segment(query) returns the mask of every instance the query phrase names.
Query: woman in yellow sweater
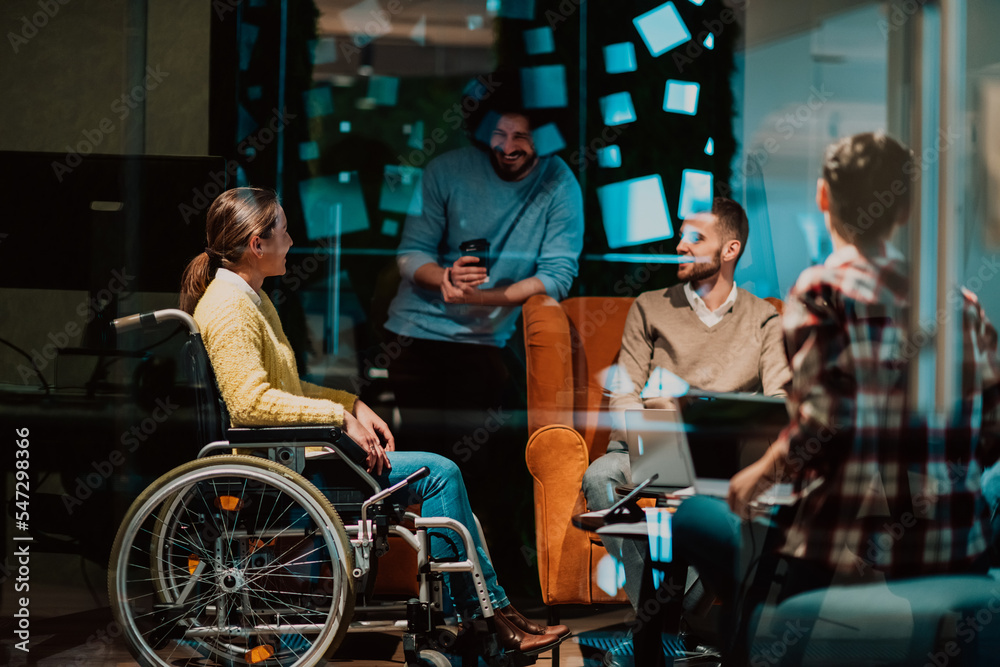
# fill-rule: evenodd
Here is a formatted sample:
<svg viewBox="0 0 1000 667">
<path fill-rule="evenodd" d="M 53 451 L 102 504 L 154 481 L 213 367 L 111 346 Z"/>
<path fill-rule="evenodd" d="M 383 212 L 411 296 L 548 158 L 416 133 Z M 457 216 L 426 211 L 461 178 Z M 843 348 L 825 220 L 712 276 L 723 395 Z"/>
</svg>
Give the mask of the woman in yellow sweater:
<svg viewBox="0 0 1000 667">
<path fill-rule="evenodd" d="M 424 515 L 455 518 L 471 530 L 496 616 L 498 632 L 504 647 L 533 653 L 550 648 L 570 633 L 566 626 L 542 626 L 527 620 L 510 605 L 480 541 L 460 471 L 451 460 L 431 453 L 395 451 L 393 437 L 386 423 L 356 396 L 300 380 L 294 355 L 272 302 L 261 289 L 264 277 L 283 275 L 287 253 L 292 244 L 284 213 L 273 191 L 254 188 L 239 188 L 223 192 L 213 203 L 207 215 L 207 248 L 185 269 L 181 291 L 181 308 L 192 314 L 198 324 L 234 426 L 268 426 L 314 424 L 337 425 L 368 453 L 367 469 L 385 484 L 392 485 L 426 465 L 432 473 L 409 488 L 422 503 Z M 468 618 L 480 609 L 468 575 L 450 575 L 450 588 L 457 610 Z M 434 558 L 465 558 L 463 546 L 432 531 L 431 548 Z"/>
</svg>

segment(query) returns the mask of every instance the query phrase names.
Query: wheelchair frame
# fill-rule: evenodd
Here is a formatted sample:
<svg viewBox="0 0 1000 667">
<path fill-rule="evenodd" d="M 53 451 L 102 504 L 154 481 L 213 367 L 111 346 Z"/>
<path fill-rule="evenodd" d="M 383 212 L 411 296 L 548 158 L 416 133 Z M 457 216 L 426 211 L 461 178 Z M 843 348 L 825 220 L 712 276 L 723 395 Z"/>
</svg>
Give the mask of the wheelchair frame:
<svg viewBox="0 0 1000 667">
<path fill-rule="evenodd" d="M 451 662 L 440 652 L 456 643 L 457 630 L 442 627 L 443 573 L 471 573 L 482 617 L 473 624 L 475 638 L 466 644 L 462 664 L 477 664 L 480 655 L 492 666 L 533 665 L 536 656 L 500 650 L 494 615 L 471 532 L 457 520 L 402 512 L 388 501 L 392 494 L 429 473 L 426 466 L 390 488 L 382 489 L 362 466 L 366 452 L 337 428 L 329 426 L 230 428 L 197 325 L 190 315 L 174 308 L 116 319 L 113 325 L 118 332 L 175 321 L 187 326 L 196 386 L 209 396 L 208 427 L 202 398 L 198 401 L 200 430 L 210 432 L 213 419 L 225 435 L 203 446 L 196 459 L 163 475 L 133 502 L 117 534 L 109 566 L 109 591 L 114 617 L 122 628 L 134 657 L 144 666 L 173 667 L 178 658 L 211 657 L 221 664 L 302 667 L 315 664 L 336 651 L 346 632 L 402 629 L 405 664 L 447 666 Z M 419 596 L 402 603 L 375 605 L 368 598 L 372 562 L 388 550 L 388 535 L 396 535 L 417 553 Z M 356 477 L 354 481 L 372 492 L 361 504 L 359 519 L 345 527 L 334 504 L 303 476 L 309 447 L 322 447 L 325 456 L 341 460 Z M 450 529 L 462 539 L 467 555 L 465 561 L 434 561 L 430 555 L 428 528 Z M 355 621 L 355 615 L 406 611 L 405 621 Z M 234 447 L 265 454 L 267 458 L 229 454 Z M 398 524 L 399 517 L 413 521 L 414 531 Z M 266 501 L 273 504 L 266 514 L 261 510 Z M 287 520 L 270 525 L 273 516 Z"/>
</svg>

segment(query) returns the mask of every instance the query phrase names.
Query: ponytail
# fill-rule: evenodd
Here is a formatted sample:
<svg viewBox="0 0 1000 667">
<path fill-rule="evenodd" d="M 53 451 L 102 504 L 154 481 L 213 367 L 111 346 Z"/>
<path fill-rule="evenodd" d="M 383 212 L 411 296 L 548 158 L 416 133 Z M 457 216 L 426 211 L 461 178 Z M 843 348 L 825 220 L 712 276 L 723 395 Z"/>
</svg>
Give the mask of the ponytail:
<svg viewBox="0 0 1000 667">
<path fill-rule="evenodd" d="M 180 309 L 192 315 L 196 305 L 205 292 L 218 266 L 213 266 L 208 252 L 202 252 L 189 263 L 183 273 L 182 277 L 180 295 Z"/>
</svg>

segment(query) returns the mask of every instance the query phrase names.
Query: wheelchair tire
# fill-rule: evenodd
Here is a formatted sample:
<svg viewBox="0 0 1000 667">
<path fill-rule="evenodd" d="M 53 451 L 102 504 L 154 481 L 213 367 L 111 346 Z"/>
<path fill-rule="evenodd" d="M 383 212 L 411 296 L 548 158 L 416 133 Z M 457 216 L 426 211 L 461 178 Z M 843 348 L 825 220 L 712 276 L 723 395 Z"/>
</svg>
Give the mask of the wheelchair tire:
<svg viewBox="0 0 1000 667">
<path fill-rule="evenodd" d="M 418 655 L 418 662 L 408 664 L 407 667 L 451 667 L 452 663 L 447 657 L 437 651 L 429 650 L 421 650 Z"/>
<path fill-rule="evenodd" d="M 165 474 L 144 491 L 130 507 L 116 537 L 109 565 L 109 593 L 113 614 L 137 662 L 148 667 L 171 667 L 182 662 L 207 659 L 226 666 L 305 667 L 320 661 L 338 648 L 350 624 L 354 608 L 353 551 L 339 516 L 327 498 L 307 480 L 285 466 L 258 457 L 229 455 L 191 461 Z"/>
</svg>

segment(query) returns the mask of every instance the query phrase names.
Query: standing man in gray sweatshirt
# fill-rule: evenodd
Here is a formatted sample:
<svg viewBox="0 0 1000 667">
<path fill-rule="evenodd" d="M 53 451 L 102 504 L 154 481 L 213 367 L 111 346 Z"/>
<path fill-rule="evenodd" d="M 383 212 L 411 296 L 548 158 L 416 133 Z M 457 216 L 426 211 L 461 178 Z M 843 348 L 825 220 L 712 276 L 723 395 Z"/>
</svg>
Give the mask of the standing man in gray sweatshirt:
<svg viewBox="0 0 1000 667">
<path fill-rule="evenodd" d="M 731 199 L 715 198 L 710 212 L 699 213 L 683 221 L 677 253 L 693 259 L 677 267 L 680 283 L 669 288 L 641 293 L 635 300 L 627 316 L 610 404 L 613 422 L 607 453 L 592 463 L 583 477 L 583 489 L 590 510 L 606 509 L 615 502 L 614 488 L 632 482 L 622 417 L 623 410 L 662 406 L 686 387 L 713 392 L 757 392 L 772 396 L 784 395 L 784 386 L 791 378 L 783 342 L 779 314 L 771 304 L 734 285 L 734 271 L 748 238 L 748 220 L 742 207 Z M 625 573 L 624 589 L 633 605 L 637 606 L 645 549 L 639 541 L 608 537 L 603 540 L 609 552 L 623 564 Z"/>
<path fill-rule="evenodd" d="M 387 367 L 402 423 L 395 442 L 400 449 L 437 452 L 458 463 L 499 566 L 509 580 L 527 579 L 532 566 L 520 553 L 532 533 L 531 481 L 524 464 L 525 427 L 518 416 L 524 401 L 515 378 L 525 378 L 524 364 L 508 346 L 524 302 L 534 294 L 546 294 L 558 300 L 565 298 L 577 274 L 584 229 L 582 193 L 573 171 L 539 139 L 539 129 L 548 125 L 552 114 L 525 108 L 519 72 L 497 72 L 488 77 L 492 90 L 483 89 L 465 97 L 461 109 L 470 111 L 465 120 L 472 145 L 444 153 L 430 162 L 422 176 L 422 211 L 407 218 L 397 253 L 401 281 L 384 327 L 393 334 L 397 355 Z"/>
<path fill-rule="evenodd" d="M 473 145 L 447 152 L 431 161 L 422 178 L 422 210 L 406 220 L 396 258 L 402 279 L 384 327 L 394 336 L 399 355 L 389 365 L 389 377 L 404 424 L 396 443 L 403 449 L 434 451 L 454 460 L 463 469 L 468 487 L 476 487 L 477 477 L 494 471 L 493 454 L 523 462 L 523 435 L 517 439 L 521 451 L 494 451 L 501 446 L 496 437 L 480 437 L 496 433 L 514 407 L 504 393 L 514 375 L 524 376 L 523 366 L 506 347 L 515 330 L 522 304 L 534 294 L 547 294 L 558 300 L 565 298 L 577 273 L 584 228 L 582 193 L 575 176 L 562 159 L 536 146 L 535 134 L 547 116 L 523 106 L 519 76 L 500 71 L 489 76 L 494 89 L 463 100 L 463 108 L 475 109 L 466 118 L 467 132 Z M 478 255 L 468 249 L 470 241 L 478 246 Z"/>
</svg>

